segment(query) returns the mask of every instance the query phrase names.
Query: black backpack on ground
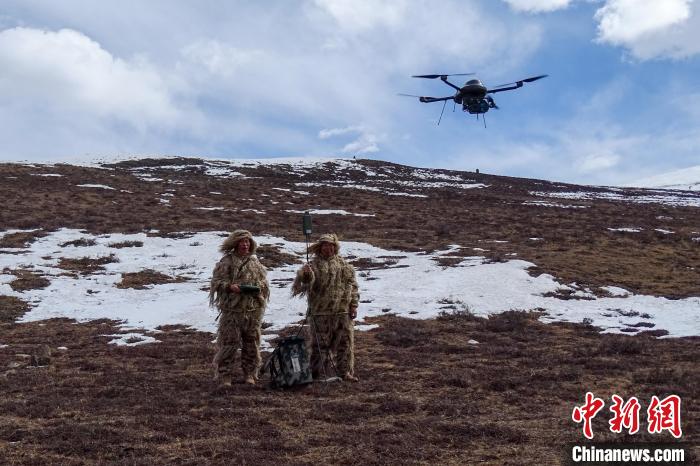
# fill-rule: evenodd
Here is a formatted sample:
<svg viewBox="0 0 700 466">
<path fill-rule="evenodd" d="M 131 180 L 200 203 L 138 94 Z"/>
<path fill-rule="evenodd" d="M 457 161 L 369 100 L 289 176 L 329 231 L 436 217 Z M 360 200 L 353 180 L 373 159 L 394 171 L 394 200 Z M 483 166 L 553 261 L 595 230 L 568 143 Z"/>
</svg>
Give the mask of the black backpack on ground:
<svg viewBox="0 0 700 466">
<path fill-rule="evenodd" d="M 280 340 L 276 348 L 269 358 L 266 364 L 269 368 L 271 384 L 272 388 L 289 388 L 295 386 L 311 383 L 313 380 L 306 349 L 305 341 L 303 337 L 297 336 L 292 336 Z"/>
</svg>

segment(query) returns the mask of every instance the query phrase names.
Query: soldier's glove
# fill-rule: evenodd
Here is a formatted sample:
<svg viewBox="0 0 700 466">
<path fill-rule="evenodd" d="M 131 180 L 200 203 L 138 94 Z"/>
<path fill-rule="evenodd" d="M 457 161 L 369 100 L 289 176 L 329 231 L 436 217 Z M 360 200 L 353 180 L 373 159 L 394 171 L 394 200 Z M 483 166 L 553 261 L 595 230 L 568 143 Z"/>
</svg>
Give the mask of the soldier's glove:
<svg viewBox="0 0 700 466">
<path fill-rule="evenodd" d="M 241 284 L 243 285 L 239 285 L 241 294 L 257 296 L 260 292 L 260 287 L 259 287 L 255 285 Z"/>
</svg>

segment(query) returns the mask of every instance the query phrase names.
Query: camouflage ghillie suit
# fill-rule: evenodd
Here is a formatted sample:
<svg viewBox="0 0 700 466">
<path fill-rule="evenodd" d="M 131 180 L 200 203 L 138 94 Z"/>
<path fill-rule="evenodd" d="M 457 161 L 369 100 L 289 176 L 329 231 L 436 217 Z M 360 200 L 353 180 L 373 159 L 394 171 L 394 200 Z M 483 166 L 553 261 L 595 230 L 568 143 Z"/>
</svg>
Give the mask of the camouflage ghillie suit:
<svg viewBox="0 0 700 466">
<path fill-rule="evenodd" d="M 315 256 L 309 264 L 311 272 L 305 274 L 303 268 L 298 271 L 292 287 L 292 296 L 307 296 L 309 305 L 309 317 L 312 333 L 318 337 L 321 353 L 320 355 L 315 337 L 312 342 L 311 367 L 315 378 L 322 374 L 329 359 L 335 355 L 336 367 L 340 376 L 345 378 L 354 379 L 354 323 L 350 311 L 358 307 L 359 295 L 354 268 L 338 255 L 340 244 L 335 235 L 323 235 L 318 241 L 308 248 Z M 334 245 L 334 255 L 325 259 L 320 253 L 321 245 L 324 241 Z"/>
<path fill-rule="evenodd" d="M 219 309 L 219 323 L 217 337 L 218 351 L 214 359 L 217 379 L 230 381 L 237 357 L 238 348 L 241 348 L 241 364 L 245 379 L 250 377 L 257 378 L 261 360 L 259 349 L 261 337 L 261 326 L 263 314 L 269 298 L 269 286 L 266 276 L 266 270 L 254 254 L 257 246 L 250 233 L 245 230 L 236 230 L 221 244 L 220 251 L 225 254 L 215 267 L 211 281 L 210 292 L 210 304 Z M 230 288 L 232 284 L 243 285 L 254 285 L 260 288 L 260 294 L 233 293 Z M 235 253 L 239 241 L 247 237 L 250 243 L 249 255 L 241 257 Z"/>
</svg>

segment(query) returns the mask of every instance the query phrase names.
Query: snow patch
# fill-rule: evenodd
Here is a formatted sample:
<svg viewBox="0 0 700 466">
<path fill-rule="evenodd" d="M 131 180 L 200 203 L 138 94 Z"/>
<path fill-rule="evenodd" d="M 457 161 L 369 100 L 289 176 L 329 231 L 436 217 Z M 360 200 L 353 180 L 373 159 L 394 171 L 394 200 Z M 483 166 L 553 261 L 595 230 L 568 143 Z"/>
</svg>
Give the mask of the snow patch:
<svg viewBox="0 0 700 466">
<path fill-rule="evenodd" d="M 144 335 L 140 333 L 124 333 L 126 334 L 106 335 L 107 336 L 113 338 L 109 343 L 119 346 L 135 346 L 152 343 L 159 343 L 158 340 L 151 336 Z"/>
<path fill-rule="evenodd" d="M 572 192 L 530 192 L 530 194 L 536 196 L 569 199 L 589 200 L 600 199 L 598 200 L 618 201 L 640 203 L 655 203 L 676 206 L 683 206 L 700 207 L 700 196 L 691 193 L 685 194 L 667 190 L 647 190 L 645 195 L 622 194 L 618 192 L 590 192 L 586 191 Z"/>
<path fill-rule="evenodd" d="M 640 232 L 644 229 L 641 228 L 633 227 L 622 227 L 618 228 L 607 228 L 607 230 L 617 232 L 626 232 L 635 233 Z"/>
<path fill-rule="evenodd" d="M 376 214 L 361 214 L 348 212 L 344 210 L 333 210 L 313 209 L 308 211 L 310 214 L 325 215 L 333 214 L 340 215 L 348 215 L 360 217 L 374 217 Z M 301 214 L 305 213 L 307 211 L 293 210 L 285 210 L 285 212 Z"/>
<path fill-rule="evenodd" d="M 614 297 L 626 297 L 630 295 L 631 293 L 627 290 L 623 288 L 612 286 L 606 286 L 600 288 L 605 291 Z"/>
<path fill-rule="evenodd" d="M 521 204 L 524 205 L 530 205 L 542 207 L 568 208 L 587 208 L 588 206 L 579 205 L 563 204 L 549 203 L 545 201 L 526 201 Z"/>
<path fill-rule="evenodd" d="M 6 284 L 15 277 L 0 275 L 0 294 L 22 298 L 33 305 L 21 320 L 25 322 L 64 317 L 85 321 L 103 318 L 121 321 L 124 329 L 150 332 L 163 325 L 179 324 L 214 333 L 217 311 L 208 307 L 207 287 L 215 264 L 221 258 L 218 249 L 224 232 L 202 232 L 181 239 L 133 234 L 111 234 L 92 236 L 80 230 L 61 229 L 38 239 L 19 254 L 0 254 L 0 270 L 17 268 L 22 264 L 32 264 L 35 271 L 47 277 L 51 282 L 47 288 L 15 292 Z M 358 242 L 342 242 L 342 254 L 381 263 L 381 256 L 397 256 L 396 263 L 385 269 L 358 270 L 358 283 L 362 302 L 358 310 L 360 320 L 384 314 L 385 308 L 406 318 L 431 318 L 443 311 L 445 299 L 471 308 L 475 315 L 485 316 L 514 309 L 543 309 L 542 321 L 582 322 L 584 318 L 608 332 L 615 332 L 639 322 L 640 315 L 656 329 L 666 329 L 671 336 L 700 335 L 700 297 L 672 300 L 659 297 L 629 294 L 625 296 L 612 287 L 612 297 L 595 298 L 590 291 L 575 284 L 563 285 L 546 273 L 533 278 L 527 271 L 534 264 L 521 260 L 492 263 L 480 256 L 466 257 L 454 267 L 443 267 L 434 259 L 464 247 L 456 245 L 431 254 L 389 250 Z M 285 265 L 268 271 L 269 281 L 286 285 L 271 287 L 271 296 L 264 320 L 272 324 L 269 330 L 274 333 L 301 320 L 306 310 L 305 300 L 290 298 L 289 284 L 299 266 Z M 104 272 L 73 278 L 57 267 L 58 257 L 74 258 L 107 256 L 112 252 L 120 262 L 105 264 Z M 164 274 L 183 277 L 187 281 L 152 286 L 143 290 L 116 288 L 122 274 L 150 269 Z M 306 244 L 272 236 L 255 236 L 260 245 L 273 245 L 290 255 L 304 250 Z M 81 238 L 93 239 L 96 245 L 77 248 L 59 245 Z M 567 287 L 583 300 L 565 300 L 556 298 L 557 290 Z M 144 247 L 113 249 L 109 243 L 140 240 Z"/>
<path fill-rule="evenodd" d="M 81 184 L 79 185 L 75 185 L 78 187 L 93 188 L 111 190 L 115 190 L 115 188 L 106 185 L 96 184 Z"/>
</svg>

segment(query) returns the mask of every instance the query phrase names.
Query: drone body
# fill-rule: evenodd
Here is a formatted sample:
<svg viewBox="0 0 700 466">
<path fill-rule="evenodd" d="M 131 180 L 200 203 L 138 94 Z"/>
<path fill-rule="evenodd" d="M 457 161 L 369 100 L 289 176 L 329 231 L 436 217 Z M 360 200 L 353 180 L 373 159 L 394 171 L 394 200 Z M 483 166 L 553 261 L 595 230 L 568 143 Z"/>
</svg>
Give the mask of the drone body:
<svg viewBox="0 0 700 466">
<path fill-rule="evenodd" d="M 458 76 L 471 75 L 472 73 L 466 74 L 436 75 L 419 75 L 411 76 L 417 78 L 434 79 L 439 78 L 446 84 L 456 90 L 454 96 L 440 97 L 414 96 L 405 94 L 400 94 L 405 96 L 418 97 L 420 102 L 429 103 L 443 101 L 443 112 L 445 104 L 449 100 L 453 100 L 456 106 L 458 104 L 462 105 L 462 110 L 471 114 L 484 114 L 492 108 L 498 109 L 499 108 L 490 94 L 520 88 L 527 82 L 533 82 L 549 75 L 541 75 L 497 86 L 491 89 L 487 88 L 479 79 L 470 79 L 462 86 L 460 87 L 447 80 L 448 76 Z"/>
<path fill-rule="evenodd" d="M 485 113 L 491 108 L 497 108 L 493 99 L 487 95 L 488 90 L 479 79 L 471 79 L 465 83 L 463 87 L 458 90 L 453 98 L 456 104 L 462 104 L 463 110 L 471 114 L 476 114 Z"/>
</svg>

